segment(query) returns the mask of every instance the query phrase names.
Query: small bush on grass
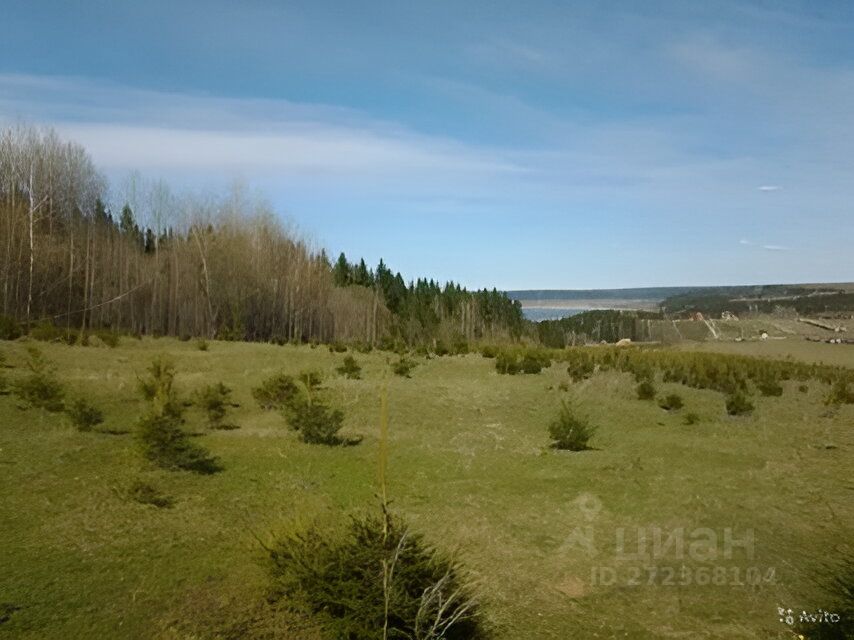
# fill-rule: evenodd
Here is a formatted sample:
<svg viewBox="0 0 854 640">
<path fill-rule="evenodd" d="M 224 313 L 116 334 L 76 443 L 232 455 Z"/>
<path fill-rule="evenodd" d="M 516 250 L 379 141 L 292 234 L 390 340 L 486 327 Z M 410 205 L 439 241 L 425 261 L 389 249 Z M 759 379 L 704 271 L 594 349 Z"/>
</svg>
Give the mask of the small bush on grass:
<svg viewBox="0 0 854 640">
<path fill-rule="evenodd" d="M 300 393 L 300 389 L 293 377 L 282 372 L 267 379 L 258 387 L 252 390 L 252 395 L 262 408 L 266 410 L 278 409 L 282 409 L 290 402 L 292 398 Z"/>
<path fill-rule="evenodd" d="M 567 372 L 573 382 L 579 382 L 587 379 L 591 377 L 595 369 L 594 361 L 588 360 L 573 362 L 567 367 Z"/>
<path fill-rule="evenodd" d="M 332 353 L 342 353 L 347 351 L 347 345 L 340 342 L 335 342 L 329 345 L 329 351 Z"/>
<path fill-rule="evenodd" d="M 0 351 L 0 395 L 8 395 L 9 391 L 9 384 L 4 369 L 9 367 L 6 362 L 6 356 Z"/>
<path fill-rule="evenodd" d="M 68 416 L 72 423 L 81 432 L 90 431 L 99 424 L 103 423 L 103 412 L 92 404 L 85 398 L 76 398 L 66 410 Z"/>
<path fill-rule="evenodd" d="M 384 627 L 389 639 L 438 640 L 482 640 L 487 638 L 479 607 L 463 577 L 462 566 L 427 546 L 422 537 L 408 530 L 403 521 L 383 513 L 379 516 L 369 515 L 352 517 L 348 526 L 328 529 L 317 526 L 281 537 L 269 549 L 272 600 L 286 598 L 319 617 L 331 637 L 352 640 L 375 640 L 383 637 Z"/>
<path fill-rule="evenodd" d="M 798 387 L 798 391 L 801 393 L 806 393 L 810 390 L 809 389 L 808 385 L 804 384 L 800 384 Z"/>
<path fill-rule="evenodd" d="M 783 392 L 782 386 L 774 378 L 766 378 L 761 380 L 756 384 L 757 388 L 763 396 L 776 397 L 781 396 Z"/>
<path fill-rule="evenodd" d="M 697 424 L 700 420 L 699 415 L 693 412 L 689 412 L 684 415 L 683 420 L 683 424 L 688 425 L 692 425 Z"/>
<path fill-rule="evenodd" d="M 171 470 L 185 470 L 203 474 L 210 474 L 222 470 L 221 464 L 202 447 L 192 442 L 186 432 L 181 429 L 183 406 L 176 396 L 173 383 L 175 374 L 174 368 L 170 362 L 158 357 L 149 368 L 149 378 L 140 381 L 140 390 L 144 397 L 152 402 L 152 407 L 139 421 L 137 432 L 138 441 L 144 456 L 153 463 L 163 468 Z"/>
<path fill-rule="evenodd" d="M 206 386 L 195 394 L 195 402 L 206 414 L 209 429 L 226 430 L 230 430 L 239 428 L 236 424 L 224 421 L 228 408 L 239 406 L 229 400 L 231 389 L 219 381 L 218 383 Z"/>
<path fill-rule="evenodd" d="M 829 405 L 854 404 L 854 392 L 849 390 L 847 381 L 840 377 L 834 381 L 828 394 L 825 398 L 825 404 Z"/>
<path fill-rule="evenodd" d="M 392 369 L 395 375 L 407 378 L 410 378 L 412 370 L 417 366 L 417 362 L 407 358 L 405 356 L 401 356 L 399 360 L 392 365 Z"/>
<path fill-rule="evenodd" d="M 343 414 L 340 410 L 328 408 L 325 404 L 318 400 L 311 402 L 303 398 L 297 401 L 292 402 L 285 412 L 289 425 L 300 434 L 300 438 L 305 442 L 311 444 L 337 445 L 345 442 L 338 434 L 343 425 Z"/>
<path fill-rule="evenodd" d="M 539 374 L 545 366 L 543 360 L 533 355 L 527 354 L 522 358 L 520 365 L 521 371 L 526 374 Z"/>
<path fill-rule="evenodd" d="M 128 497 L 132 500 L 141 504 L 150 505 L 159 508 L 171 508 L 174 504 L 174 499 L 170 496 L 163 494 L 153 485 L 142 480 L 137 479 L 132 483 L 128 489 Z"/>
<path fill-rule="evenodd" d="M 5 315 L 0 315 L 0 340 L 14 340 L 18 338 L 22 335 L 22 328 L 12 317 Z"/>
<path fill-rule="evenodd" d="M 119 345 L 120 339 L 118 333 L 110 331 L 104 330 L 100 330 L 94 334 L 103 344 L 110 348 L 115 348 Z"/>
<path fill-rule="evenodd" d="M 319 371 L 313 370 L 306 370 L 299 373 L 297 377 L 297 380 L 302 383 L 309 393 L 321 387 L 323 376 Z"/>
<path fill-rule="evenodd" d="M 742 391 L 737 391 L 726 397 L 726 410 L 729 415 L 741 415 L 749 413 L 754 410 L 754 406 L 748 397 Z"/>
<path fill-rule="evenodd" d="M 201 338 L 196 342 L 196 346 L 199 351 L 205 352 L 209 350 L 209 342 L 205 338 Z"/>
<path fill-rule="evenodd" d="M 344 359 L 342 365 L 337 368 L 338 373 L 349 379 L 361 379 L 361 367 L 352 355 L 347 355 Z"/>
<path fill-rule="evenodd" d="M 147 459 L 162 468 L 170 470 L 184 470 L 202 474 L 211 474 L 222 470 L 221 464 L 202 447 L 192 442 L 187 433 L 182 430 L 180 425 L 181 421 L 173 415 L 154 409 L 140 420 L 138 430 L 138 438 L 143 453 Z"/>
<path fill-rule="evenodd" d="M 51 412 L 61 412 L 64 407 L 64 389 L 56 377 L 53 368 L 37 347 L 28 347 L 29 358 L 27 363 L 30 373 L 24 378 L 16 382 L 13 386 L 14 392 L 27 407 L 42 408 Z"/>
<path fill-rule="evenodd" d="M 667 411 L 676 410 L 681 409 L 684 405 L 682 398 L 677 394 L 669 394 L 663 397 L 658 400 L 658 405 L 663 409 Z"/>
<path fill-rule="evenodd" d="M 499 352 L 498 348 L 494 345 L 483 345 L 480 351 L 481 355 L 485 358 L 495 358 Z"/>
<path fill-rule="evenodd" d="M 641 400 L 654 400 L 656 392 L 654 385 L 648 380 L 644 380 L 638 384 L 636 388 L 637 397 Z"/>
<path fill-rule="evenodd" d="M 496 369 L 499 374 L 516 375 L 520 370 L 520 366 L 517 358 L 515 354 L 505 351 L 501 351 L 495 359 L 495 365 Z"/>
<path fill-rule="evenodd" d="M 549 425 L 549 435 L 553 441 L 552 448 L 574 451 L 581 451 L 589 449 L 589 441 L 595 433 L 595 428 L 591 426 L 584 420 L 576 416 L 568 404 L 563 402 L 559 416 Z"/>
</svg>

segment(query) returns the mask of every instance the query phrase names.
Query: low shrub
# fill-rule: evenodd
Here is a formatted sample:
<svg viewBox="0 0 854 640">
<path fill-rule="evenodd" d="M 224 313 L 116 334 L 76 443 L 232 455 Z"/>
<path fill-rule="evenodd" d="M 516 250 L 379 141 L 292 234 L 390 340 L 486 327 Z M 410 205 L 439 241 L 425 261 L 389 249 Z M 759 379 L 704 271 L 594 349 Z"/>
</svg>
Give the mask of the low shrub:
<svg viewBox="0 0 854 640">
<path fill-rule="evenodd" d="M 352 355 L 347 355 L 344 359 L 342 365 L 337 368 L 338 373 L 350 379 L 361 379 L 361 367 Z"/>
<path fill-rule="evenodd" d="M 320 388 L 323 380 L 323 376 L 319 371 L 313 370 L 306 370 L 299 373 L 296 380 L 300 381 L 309 392 L 314 390 Z"/>
<path fill-rule="evenodd" d="M 689 412 L 684 415 L 683 420 L 683 424 L 688 425 L 692 425 L 697 424 L 700 420 L 699 415 L 693 412 Z"/>
<path fill-rule="evenodd" d="M 737 391 L 726 397 L 726 410 L 729 415 L 741 415 L 749 413 L 754 410 L 754 406 L 748 397 L 742 391 Z"/>
<path fill-rule="evenodd" d="M 20 337 L 23 332 L 19 323 L 12 317 L 5 315 L 0 315 L 0 340 L 14 340 Z"/>
<path fill-rule="evenodd" d="M 215 473 L 222 469 L 221 464 L 202 447 L 192 442 L 186 432 L 181 429 L 183 406 L 177 397 L 174 388 L 175 370 L 170 361 L 157 357 L 148 368 L 149 378 L 140 380 L 139 387 L 143 397 L 152 402 L 150 410 L 139 420 L 137 431 L 137 439 L 144 456 L 153 463 L 163 468 L 171 470 L 185 470 L 203 474 Z"/>
<path fill-rule="evenodd" d="M 260 386 L 252 390 L 252 394 L 254 398 L 263 409 L 268 410 L 284 408 L 294 397 L 300 393 L 300 389 L 293 377 L 283 373 L 279 373 L 263 381 Z"/>
<path fill-rule="evenodd" d="M 104 330 L 100 330 L 94 334 L 104 345 L 110 348 L 115 348 L 119 345 L 120 341 L 120 337 L 118 333 L 110 331 Z"/>
<path fill-rule="evenodd" d="M 99 424 L 103 423 L 103 412 L 92 404 L 85 398 L 76 398 L 66 410 L 66 412 L 73 425 L 80 431 L 90 431 Z"/>
<path fill-rule="evenodd" d="M 520 372 L 521 369 L 519 363 L 515 354 L 505 351 L 501 351 L 495 359 L 495 366 L 498 374 L 515 375 Z"/>
<path fill-rule="evenodd" d="M 825 404 L 830 405 L 854 404 L 854 393 L 848 387 L 848 383 L 844 378 L 839 377 L 832 383 L 831 388 L 825 399 Z"/>
<path fill-rule="evenodd" d="M 197 349 L 204 352 L 209 350 L 209 342 L 205 338 L 201 338 L 197 340 L 196 345 Z"/>
<path fill-rule="evenodd" d="M 481 355 L 485 358 L 494 358 L 498 355 L 499 351 L 498 347 L 494 345 L 483 345 L 480 350 Z"/>
<path fill-rule="evenodd" d="M 44 321 L 30 328 L 28 336 L 32 339 L 44 342 L 58 342 L 72 345 L 77 343 L 78 333 L 59 328 L 49 321 Z"/>
<path fill-rule="evenodd" d="M 225 417 L 229 407 L 234 407 L 239 406 L 229 400 L 231 389 L 220 382 L 207 386 L 195 393 L 195 402 L 206 414 L 209 429 L 225 430 L 238 429 L 237 425 L 225 421 Z"/>
<path fill-rule="evenodd" d="M 343 413 L 337 409 L 331 409 L 318 400 L 311 402 L 306 399 L 294 402 L 285 410 L 290 427 L 299 432 L 301 440 L 307 443 L 314 444 L 335 445 L 342 444 L 343 440 L 337 435 L 343 425 Z"/>
<path fill-rule="evenodd" d="M 810 390 L 809 389 L 808 385 L 804 384 L 800 384 L 798 387 L 798 391 L 801 393 L 806 393 Z"/>
<path fill-rule="evenodd" d="M 280 537 L 269 549 L 271 584 L 270 598 L 274 600 L 285 598 L 318 615 L 330 637 L 351 640 L 373 640 L 384 637 L 381 630 L 386 629 L 388 638 L 463 640 L 482 640 L 488 637 L 479 611 L 479 607 L 463 577 L 463 567 L 428 546 L 421 536 L 408 530 L 404 521 L 383 515 L 353 516 L 347 526 L 327 528 L 316 526 Z"/>
<path fill-rule="evenodd" d="M 682 398 L 677 394 L 669 394 L 658 399 L 658 406 L 667 411 L 676 410 L 681 409 L 684 405 Z"/>
<path fill-rule="evenodd" d="M 222 470 L 221 464 L 202 447 L 192 442 L 187 434 L 181 429 L 181 419 L 171 412 L 153 409 L 139 421 L 137 436 L 143 453 L 148 460 L 162 468 L 170 470 L 184 470 L 202 474 L 211 474 Z"/>
<path fill-rule="evenodd" d="M 643 400 L 652 400 L 655 398 L 656 392 L 655 388 L 651 381 L 647 380 L 643 380 L 636 386 L 636 391 L 638 399 Z"/>
<path fill-rule="evenodd" d="M 440 357 L 445 356 L 450 354 L 450 350 L 448 346 L 444 343 L 440 341 L 438 341 L 435 346 L 433 350 L 434 354 Z"/>
<path fill-rule="evenodd" d="M 401 356 L 397 362 L 392 365 L 393 374 L 410 379 L 412 370 L 417 366 L 417 362 L 414 361 L 403 356 Z"/>
<path fill-rule="evenodd" d="M 171 496 L 165 495 L 158 490 L 155 486 L 142 480 L 137 479 L 129 487 L 127 493 L 130 499 L 141 504 L 150 505 L 159 508 L 171 508 L 174 504 L 174 500 Z"/>
<path fill-rule="evenodd" d="M 53 368 L 36 347 L 30 346 L 28 350 L 29 358 L 27 364 L 29 374 L 14 383 L 13 389 L 18 398 L 28 407 L 42 408 L 51 412 L 61 412 L 64 408 L 64 389 L 55 375 Z"/>
<path fill-rule="evenodd" d="M 583 361 L 572 362 L 567 368 L 567 372 L 573 382 L 579 382 L 590 378 L 594 372 L 595 368 L 594 362 L 590 360 L 581 360 Z"/>
<path fill-rule="evenodd" d="M 584 420 L 576 416 L 565 401 L 558 416 L 549 426 L 549 435 L 553 441 L 552 448 L 574 451 L 581 451 L 589 449 L 589 441 L 595 433 L 595 428 L 591 426 Z"/>
<path fill-rule="evenodd" d="M 329 351 L 332 353 L 342 353 L 347 351 L 347 345 L 340 342 L 334 342 L 329 345 Z"/>
<path fill-rule="evenodd" d="M 777 397 L 782 395 L 783 389 L 779 382 L 772 378 L 765 378 L 756 383 L 757 388 L 763 396 Z"/>
</svg>

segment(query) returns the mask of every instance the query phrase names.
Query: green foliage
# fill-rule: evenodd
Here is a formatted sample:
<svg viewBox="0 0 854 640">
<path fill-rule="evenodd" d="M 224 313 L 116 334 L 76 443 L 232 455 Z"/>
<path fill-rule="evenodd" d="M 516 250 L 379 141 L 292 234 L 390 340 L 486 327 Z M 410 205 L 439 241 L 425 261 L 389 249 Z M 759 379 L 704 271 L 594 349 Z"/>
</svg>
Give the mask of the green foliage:
<svg viewBox="0 0 854 640">
<path fill-rule="evenodd" d="M 553 441 L 552 448 L 574 451 L 581 451 L 589 449 L 588 442 L 595 433 L 595 428 L 589 425 L 586 421 L 575 415 L 568 403 L 563 402 L 559 415 L 549 426 L 549 435 Z"/>
<path fill-rule="evenodd" d="M 806 393 L 810 390 L 809 389 L 808 385 L 804 384 L 800 384 L 798 387 L 798 391 L 801 393 Z"/>
<path fill-rule="evenodd" d="M 119 345 L 120 339 L 119 334 L 111 331 L 104 330 L 100 330 L 94 334 L 103 344 L 110 348 L 115 348 Z"/>
<path fill-rule="evenodd" d="M 726 399 L 726 410 L 729 415 L 741 415 L 749 413 L 754 410 L 754 406 L 748 397 L 742 391 L 736 391 L 728 396 Z"/>
<path fill-rule="evenodd" d="M 688 425 L 692 425 L 697 424 L 700 420 L 699 414 L 692 412 L 687 412 L 683 417 L 683 424 Z"/>
<path fill-rule="evenodd" d="M 677 394 L 669 394 L 658 399 L 658 405 L 663 409 L 667 411 L 676 410 L 681 409 L 684 405 L 682 398 Z"/>
<path fill-rule="evenodd" d="M 137 478 L 129 487 L 127 493 L 130 499 L 141 504 L 150 505 L 159 508 L 171 508 L 175 502 L 173 498 L 160 492 L 154 485 Z"/>
<path fill-rule="evenodd" d="M 64 389 L 55 375 L 53 367 L 44 357 L 38 348 L 31 346 L 27 348 L 29 356 L 27 366 L 29 370 L 29 374 L 14 383 L 13 388 L 15 393 L 25 406 L 39 408 L 52 412 L 61 412 L 64 408 Z"/>
<path fill-rule="evenodd" d="M 239 428 L 235 425 L 224 420 L 229 407 L 238 406 L 230 401 L 229 397 L 232 390 L 221 382 L 207 386 L 195 393 L 195 402 L 206 414 L 209 429 L 228 430 Z"/>
<path fill-rule="evenodd" d="M 202 447 L 192 442 L 187 434 L 181 428 L 183 408 L 176 395 L 174 388 L 175 371 L 171 362 L 162 358 L 156 358 L 148 369 L 149 374 L 148 378 L 140 381 L 140 390 L 144 398 L 152 402 L 150 410 L 140 419 L 137 431 L 137 439 L 144 456 L 153 463 L 163 468 L 171 470 L 185 470 L 203 474 L 210 474 L 222 470 L 221 464 Z"/>
<path fill-rule="evenodd" d="M 337 368 L 338 373 L 350 379 L 361 379 L 361 367 L 352 355 L 347 355 L 344 359 L 342 365 Z"/>
<path fill-rule="evenodd" d="M 71 345 L 76 344 L 78 335 L 76 333 L 59 328 L 49 321 L 44 321 L 31 328 L 28 335 L 32 339 L 44 342 L 59 342 Z"/>
<path fill-rule="evenodd" d="M 211 474 L 222 470 L 221 464 L 202 447 L 192 442 L 187 434 L 182 430 L 180 418 L 172 414 L 154 409 L 144 416 L 139 423 L 137 436 L 143 453 L 148 460 L 164 469 L 173 470 L 184 470 L 202 474 Z"/>
<path fill-rule="evenodd" d="M 501 351 L 495 359 L 495 365 L 496 369 L 499 374 L 516 375 L 520 370 L 520 366 L 517 358 L 515 354 L 508 351 Z"/>
<path fill-rule="evenodd" d="M 854 393 L 849 389 L 847 381 L 841 377 L 833 382 L 830 390 L 825 399 L 825 404 L 830 405 L 854 404 Z"/>
<path fill-rule="evenodd" d="M 15 340 L 23 334 L 20 324 L 16 322 L 14 318 L 6 315 L 0 315 L 0 340 Z"/>
<path fill-rule="evenodd" d="M 480 351 L 481 355 L 485 358 L 494 358 L 498 356 L 499 350 L 497 346 L 493 345 L 483 345 Z"/>
<path fill-rule="evenodd" d="M 289 424 L 293 429 L 299 432 L 301 438 L 304 442 L 312 444 L 337 445 L 345 442 L 338 434 L 343 425 L 343 413 L 337 409 L 330 409 L 322 402 L 318 400 L 310 401 L 304 397 L 291 402 L 285 411 Z"/>
<path fill-rule="evenodd" d="M 314 390 L 319 388 L 321 385 L 323 380 L 323 376 L 319 371 L 313 370 L 304 370 L 297 375 L 297 380 L 302 383 L 309 393 Z"/>
<path fill-rule="evenodd" d="M 427 546 L 421 536 L 411 532 L 401 520 L 383 515 L 353 517 L 347 527 L 326 529 L 317 526 L 281 537 L 270 548 L 271 597 L 275 599 L 285 597 L 320 617 L 330 637 L 351 640 L 376 640 L 383 637 L 383 627 L 387 628 L 389 640 L 480 640 L 487 637 L 476 603 L 462 577 L 462 569 L 458 564 Z"/>
<path fill-rule="evenodd" d="M 334 342 L 329 345 L 329 351 L 332 353 L 342 353 L 347 351 L 347 345 L 340 342 Z"/>
<path fill-rule="evenodd" d="M 196 345 L 197 349 L 204 352 L 209 350 L 209 343 L 205 338 L 201 338 L 197 340 Z"/>
<path fill-rule="evenodd" d="M 506 349 L 499 352 L 495 359 L 495 367 L 499 374 L 515 375 L 519 373 L 532 374 L 538 374 L 545 368 L 551 366 L 551 360 L 547 352 L 535 349 L 517 350 Z"/>
<path fill-rule="evenodd" d="M 766 377 L 756 383 L 757 388 L 763 396 L 780 397 L 783 392 L 782 386 L 773 377 Z"/>
<path fill-rule="evenodd" d="M 412 370 L 418 365 L 416 361 L 406 358 L 405 356 L 401 356 L 397 362 L 393 363 L 392 368 L 394 374 L 406 378 L 410 378 Z"/>
<path fill-rule="evenodd" d="M 300 393 L 300 389 L 293 377 L 283 373 L 279 373 L 267 379 L 258 387 L 252 390 L 252 395 L 262 408 L 267 410 L 284 408 L 294 397 Z"/>
<path fill-rule="evenodd" d="M 85 398 L 76 398 L 66 410 L 67 413 L 73 425 L 80 431 L 91 431 L 94 427 L 103 422 L 103 412 L 92 404 Z"/>
<path fill-rule="evenodd" d="M 638 399 L 643 400 L 651 400 L 655 398 L 656 391 L 654 385 L 648 380 L 644 380 L 637 385 L 636 390 Z"/>
</svg>

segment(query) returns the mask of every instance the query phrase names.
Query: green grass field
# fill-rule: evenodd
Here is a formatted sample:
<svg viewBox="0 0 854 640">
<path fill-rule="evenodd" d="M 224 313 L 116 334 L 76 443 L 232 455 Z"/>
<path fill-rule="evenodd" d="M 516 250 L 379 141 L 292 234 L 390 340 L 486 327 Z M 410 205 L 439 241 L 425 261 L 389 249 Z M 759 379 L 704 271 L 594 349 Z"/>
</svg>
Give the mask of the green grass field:
<svg viewBox="0 0 854 640">
<path fill-rule="evenodd" d="M 636 398 L 634 381 L 627 373 L 605 372 L 573 385 L 559 362 L 538 375 L 500 376 L 492 360 L 473 355 L 420 360 L 410 380 L 391 375 L 387 353 L 354 354 L 363 367 L 362 380 L 345 379 L 334 372 L 345 356 L 320 348 L 215 342 L 202 352 L 191 341 L 123 339 L 116 349 L 40 344 L 70 394 L 84 394 L 106 413 L 98 432 L 78 433 L 63 415 L 18 408 L 15 395 L 0 396 L 0 599 L 0 638 L 209 638 L 263 604 L 267 582 L 265 554 L 257 540 L 300 522 L 376 507 L 379 389 L 387 383 L 390 401 L 389 487 L 394 509 L 435 546 L 454 552 L 471 572 L 497 638 L 793 638 L 792 629 L 780 621 L 777 606 L 810 611 L 831 607 L 833 595 L 821 583 L 835 562 L 851 554 L 854 534 L 852 435 L 854 404 L 829 410 L 821 400 L 828 387 L 812 380 L 803 394 L 795 381 L 785 381 L 783 397 L 755 397 L 756 410 L 749 417 L 727 417 L 721 393 L 659 383 L 659 392 L 679 392 L 686 407 L 670 413 Z M 155 469 L 139 453 L 132 432 L 145 404 L 136 390 L 137 378 L 157 354 L 168 354 L 176 364 L 178 392 L 185 398 L 204 384 L 221 381 L 234 389 L 236 431 L 205 431 L 202 412 L 190 409 L 186 426 L 226 467 L 210 477 Z M 344 410 L 346 434 L 365 436 L 357 447 L 328 447 L 301 443 L 279 414 L 258 409 L 250 389 L 278 370 L 294 374 L 308 368 L 322 370 L 330 402 Z M 565 398 L 598 427 L 590 452 L 561 452 L 548 447 L 547 427 Z M 174 508 L 160 509 L 128 499 L 128 486 L 142 478 L 176 499 Z M 854 366 L 854 347 L 805 344 L 793 357 L 819 361 L 832 351 L 835 364 Z M 13 380 L 26 360 L 24 343 L 0 343 Z M 317 632 L 294 618 L 277 637 L 314 639 Z M 646 557 L 636 557 L 639 531 L 662 543 Z M 739 542 L 752 533 L 753 545 L 728 548 L 723 539 L 729 530 Z M 699 414 L 698 424 L 683 424 L 686 412 Z M 714 535 L 714 549 L 692 547 Z M 684 554 L 674 542 L 684 530 Z M 768 347 L 734 343 L 729 349 Z"/>
</svg>

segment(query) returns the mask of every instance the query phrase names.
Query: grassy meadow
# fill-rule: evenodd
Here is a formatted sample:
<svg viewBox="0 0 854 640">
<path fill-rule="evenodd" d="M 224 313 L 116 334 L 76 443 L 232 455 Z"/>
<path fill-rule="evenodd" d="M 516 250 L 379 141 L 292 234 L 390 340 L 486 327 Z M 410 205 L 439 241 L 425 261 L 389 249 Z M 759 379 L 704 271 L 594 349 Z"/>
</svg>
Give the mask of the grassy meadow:
<svg viewBox="0 0 854 640">
<path fill-rule="evenodd" d="M 390 416 L 388 486 L 393 508 L 434 546 L 453 553 L 468 570 L 495 638 L 793 638 L 793 628 L 780 621 L 779 607 L 810 611 L 832 608 L 834 595 L 824 581 L 853 550 L 854 405 L 825 406 L 826 383 L 784 380 L 782 397 L 752 396 L 755 411 L 745 416 L 727 416 L 721 392 L 656 381 L 657 394 L 679 393 L 685 408 L 668 411 L 638 397 L 630 374 L 606 370 L 574 383 L 559 361 L 535 375 L 498 375 L 494 360 L 476 354 L 416 359 L 410 379 L 392 374 L 393 353 L 351 353 L 362 367 L 361 380 L 336 374 L 346 354 L 319 347 L 212 341 L 204 352 L 192 341 L 123 338 L 116 348 L 38 344 L 71 397 L 83 395 L 104 412 L 105 422 L 88 433 L 75 430 L 65 414 L 21 408 L 15 394 L 0 395 L 0 638 L 321 638 L 313 620 L 266 605 L 267 557 L 261 542 L 300 524 L 376 508 L 380 388 L 387 384 Z M 165 354 L 175 363 L 177 394 L 186 399 L 202 386 L 221 381 L 233 389 L 235 430 L 208 430 L 200 409 L 187 409 L 185 428 L 223 463 L 223 472 L 205 475 L 156 469 L 140 455 L 133 431 L 146 406 L 136 387 L 150 361 Z M 307 369 L 320 370 L 329 403 L 344 411 L 344 435 L 364 437 L 358 445 L 332 447 L 302 443 L 278 412 L 260 410 L 250 391 L 276 372 L 295 374 Z M 597 429 L 586 452 L 550 449 L 547 429 L 565 401 Z M 854 367 L 854 347 L 799 342 L 796 349 L 771 355 Z M 21 375 L 29 342 L 0 342 L 9 381 Z M 129 490 L 141 480 L 174 501 L 165 509 L 133 500 Z M 685 547 L 712 531 L 714 552 L 683 552 L 665 541 L 684 530 Z M 638 531 L 665 538 L 655 553 L 637 558 Z M 745 354 L 776 347 L 735 342 L 726 349 Z M 724 549 L 726 530 L 739 542 L 752 532 L 752 545 Z"/>
</svg>

